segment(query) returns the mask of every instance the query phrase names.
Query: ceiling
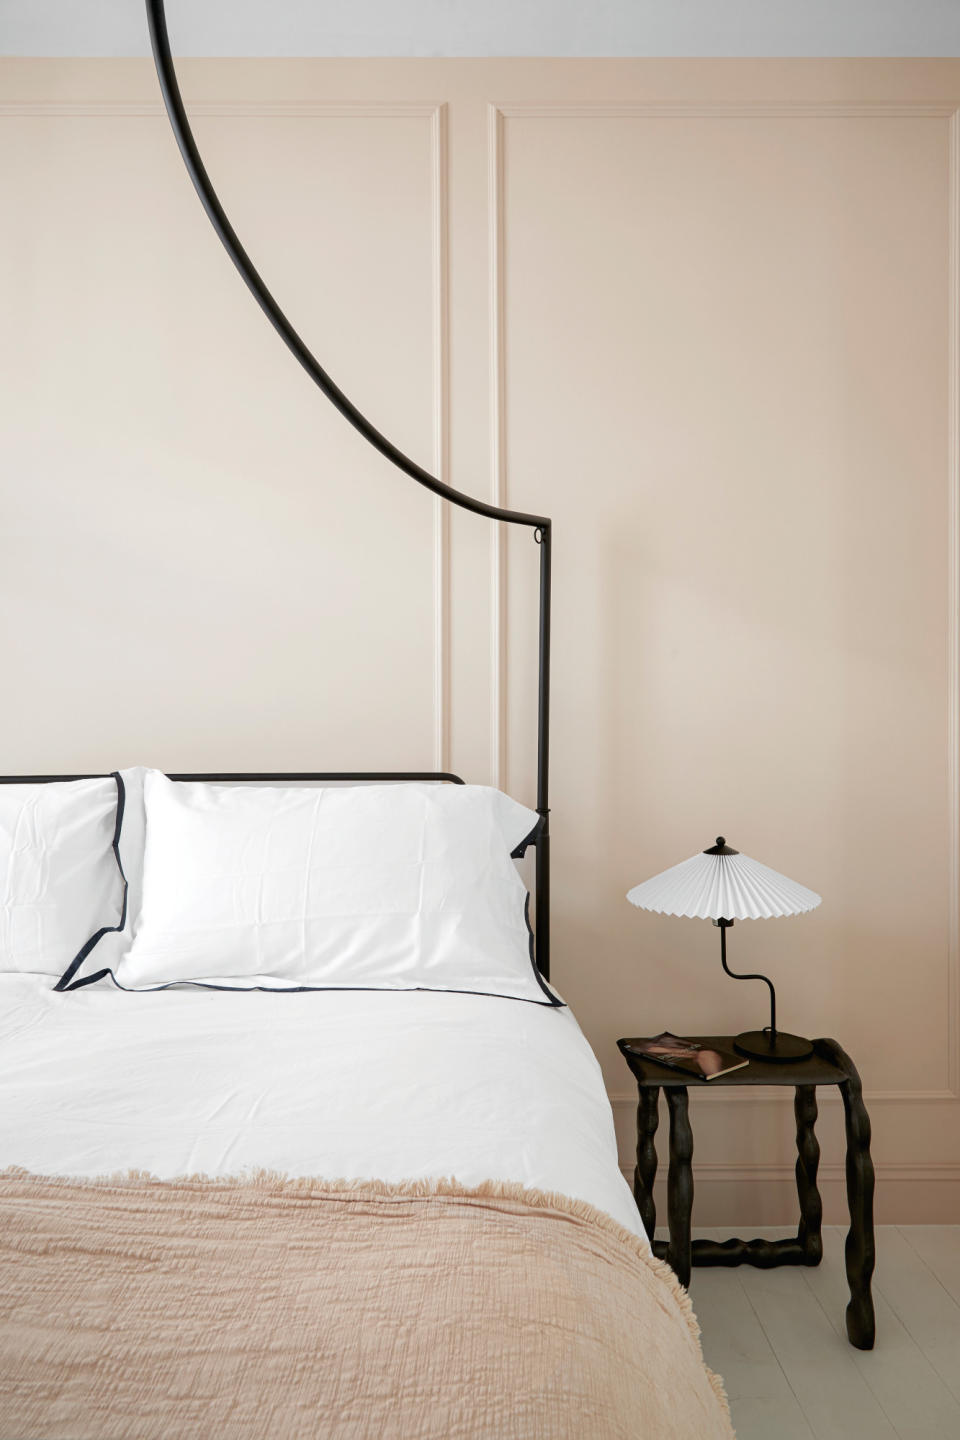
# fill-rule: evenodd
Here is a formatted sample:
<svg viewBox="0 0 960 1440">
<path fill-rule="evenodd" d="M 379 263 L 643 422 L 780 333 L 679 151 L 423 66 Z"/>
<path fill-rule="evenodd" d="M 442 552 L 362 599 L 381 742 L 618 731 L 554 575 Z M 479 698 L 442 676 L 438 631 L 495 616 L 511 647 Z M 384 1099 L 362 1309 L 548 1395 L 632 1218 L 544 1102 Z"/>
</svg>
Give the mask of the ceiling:
<svg viewBox="0 0 960 1440">
<path fill-rule="evenodd" d="M 174 52 L 181 55 L 326 56 L 960 56 L 960 0 L 167 0 L 168 23 Z M 0 0 L 0 54 L 11 56 L 127 56 L 148 54 L 143 0 Z"/>
</svg>

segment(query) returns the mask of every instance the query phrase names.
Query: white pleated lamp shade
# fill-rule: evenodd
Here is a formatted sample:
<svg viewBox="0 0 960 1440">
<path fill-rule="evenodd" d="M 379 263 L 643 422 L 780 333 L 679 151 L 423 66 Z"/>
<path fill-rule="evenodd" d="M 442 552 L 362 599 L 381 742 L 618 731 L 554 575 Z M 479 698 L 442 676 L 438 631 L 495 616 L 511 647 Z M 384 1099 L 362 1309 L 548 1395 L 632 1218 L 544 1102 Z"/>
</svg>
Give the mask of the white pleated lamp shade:
<svg viewBox="0 0 960 1440">
<path fill-rule="evenodd" d="M 822 903 L 819 895 L 751 858 L 727 847 L 720 836 L 712 851 L 704 851 L 639 884 L 628 892 L 627 899 L 637 907 L 658 913 L 682 917 L 737 920 L 751 918 L 772 918 L 808 912 Z"/>
</svg>

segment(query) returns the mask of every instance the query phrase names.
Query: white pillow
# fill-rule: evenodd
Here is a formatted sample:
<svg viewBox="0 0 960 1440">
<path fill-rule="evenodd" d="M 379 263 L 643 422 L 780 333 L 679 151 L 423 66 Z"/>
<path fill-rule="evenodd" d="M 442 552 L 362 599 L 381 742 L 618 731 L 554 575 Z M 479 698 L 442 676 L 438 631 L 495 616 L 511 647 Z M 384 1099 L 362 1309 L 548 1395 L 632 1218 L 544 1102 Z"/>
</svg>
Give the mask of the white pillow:
<svg viewBox="0 0 960 1440">
<path fill-rule="evenodd" d="M 536 829 L 537 814 L 492 788 L 415 782 L 315 788 L 228 786 L 173 782 L 151 770 L 144 781 L 146 831 L 141 902 L 133 914 L 133 943 L 113 971 L 117 984 L 139 990 L 184 982 L 233 988 L 304 988 L 437 989 L 492 994 L 550 1004 L 560 1003 L 536 972 L 526 914 L 527 894 L 511 855 Z"/>
<path fill-rule="evenodd" d="M 144 788 L 146 776 L 152 772 L 145 767 L 130 767 L 115 773 L 121 822 L 116 847 L 116 856 L 125 892 L 122 912 L 117 924 L 94 932 L 57 983 L 57 990 L 75 989 L 94 983 L 114 971 L 130 948 L 132 933 L 141 906 L 145 834 Z"/>
<path fill-rule="evenodd" d="M 80 781 L 0 785 L 0 970 L 60 976 L 84 944 L 99 928 L 119 923 L 123 900 L 123 885 L 113 848 L 118 815 L 118 785 L 113 777 Z"/>
</svg>

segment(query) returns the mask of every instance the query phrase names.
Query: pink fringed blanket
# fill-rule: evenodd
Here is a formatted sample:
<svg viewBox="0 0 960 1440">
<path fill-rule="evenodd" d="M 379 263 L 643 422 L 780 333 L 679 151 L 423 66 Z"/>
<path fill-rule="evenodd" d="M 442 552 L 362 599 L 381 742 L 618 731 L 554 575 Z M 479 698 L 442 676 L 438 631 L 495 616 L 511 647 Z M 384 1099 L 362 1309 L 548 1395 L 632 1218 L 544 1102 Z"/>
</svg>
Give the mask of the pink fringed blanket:
<svg viewBox="0 0 960 1440">
<path fill-rule="evenodd" d="M 583 1203 L 494 1183 L 471 1191 L 447 1182 L 398 1186 L 291 1180 L 268 1175 L 236 1180 L 193 1179 L 164 1182 L 137 1175 L 103 1181 L 48 1179 L 13 1171 L 0 1176 L 0 1437 L 4 1440 L 176 1440 L 180 1437 L 340 1440 L 731 1440 L 733 1434 L 719 1381 L 704 1368 L 690 1303 L 667 1267 L 609 1218 Z"/>
</svg>

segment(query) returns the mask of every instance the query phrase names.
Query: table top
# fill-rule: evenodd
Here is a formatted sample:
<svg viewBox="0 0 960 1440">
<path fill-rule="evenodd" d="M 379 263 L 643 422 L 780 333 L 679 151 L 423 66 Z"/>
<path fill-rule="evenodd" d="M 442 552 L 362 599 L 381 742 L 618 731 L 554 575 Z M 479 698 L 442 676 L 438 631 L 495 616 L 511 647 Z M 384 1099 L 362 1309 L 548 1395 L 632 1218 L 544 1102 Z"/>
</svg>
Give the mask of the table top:
<svg viewBox="0 0 960 1440">
<path fill-rule="evenodd" d="M 814 1040 L 814 1054 L 802 1060 L 780 1063 L 750 1059 L 746 1065 L 709 1081 L 703 1080 L 660 1064 L 651 1058 L 629 1051 L 626 1047 L 637 1041 L 626 1038 L 618 1040 L 617 1044 L 639 1085 L 647 1086 L 707 1088 L 758 1085 L 836 1085 L 848 1078 L 848 1072 L 832 1059 L 835 1042 L 824 1040 Z M 703 1047 L 734 1053 L 734 1036 L 687 1036 Z"/>
</svg>

